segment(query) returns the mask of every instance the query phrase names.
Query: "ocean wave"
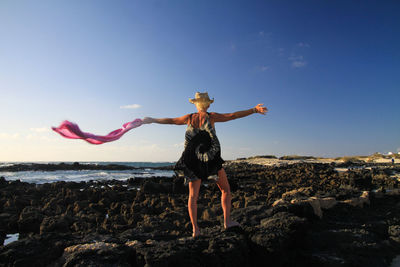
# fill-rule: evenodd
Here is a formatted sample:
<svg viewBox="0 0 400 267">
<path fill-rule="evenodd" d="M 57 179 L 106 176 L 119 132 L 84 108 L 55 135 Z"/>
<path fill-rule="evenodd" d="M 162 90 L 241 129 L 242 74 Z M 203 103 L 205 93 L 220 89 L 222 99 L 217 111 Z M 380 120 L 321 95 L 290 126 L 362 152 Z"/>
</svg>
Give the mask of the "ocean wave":
<svg viewBox="0 0 400 267">
<path fill-rule="evenodd" d="M 0 163 L 0 167 L 9 167 L 15 165 L 15 163 Z"/>
<path fill-rule="evenodd" d="M 50 172 L 42 171 L 32 171 L 10 172 L 0 172 L 0 177 L 5 177 L 6 180 L 20 180 L 24 182 L 34 183 L 39 184 L 55 182 L 61 181 L 72 182 L 82 182 L 82 181 L 86 182 L 92 180 L 114 180 L 112 179 L 123 181 L 133 177 L 138 178 L 146 178 L 155 176 L 164 177 L 171 177 L 174 175 L 174 171 L 162 170 L 152 170 L 152 172 L 148 172 L 143 169 L 140 169 L 136 171 L 129 170 L 123 171 L 109 171 L 87 170 L 81 170 L 77 171 L 73 170 L 61 171 L 54 171 Z"/>
</svg>

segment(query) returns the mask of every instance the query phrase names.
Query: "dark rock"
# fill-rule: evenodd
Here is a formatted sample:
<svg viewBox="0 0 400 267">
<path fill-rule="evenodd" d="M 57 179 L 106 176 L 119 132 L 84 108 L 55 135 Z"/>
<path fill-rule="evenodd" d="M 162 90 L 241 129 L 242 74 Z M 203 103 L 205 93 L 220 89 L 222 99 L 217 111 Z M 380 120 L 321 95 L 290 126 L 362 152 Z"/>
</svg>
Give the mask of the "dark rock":
<svg viewBox="0 0 400 267">
<path fill-rule="evenodd" d="M 372 169 L 356 169 L 346 172 L 336 172 L 333 164 L 315 164 L 305 163 L 280 166 L 263 166 L 230 162 L 224 166 L 231 185 L 232 197 L 232 218 L 241 224 L 241 228 L 235 227 L 224 231 L 219 188 L 213 183 L 202 183 L 198 204 L 198 218 L 202 236 L 193 240 L 191 236 L 191 225 L 187 210 L 188 187 L 183 185 L 183 179 L 155 177 L 143 179 L 133 178 L 126 181 L 93 181 L 77 183 L 63 182 L 38 185 L 0 180 L 0 241 L 9 233 L 20 232 L 20 240 L 0 248 L 0 266 L 46 266 L 79 265 L 164 266 L 255 266 L 266 263 L 272 266 L 388 266 L 393 257 L 400 254 L 399 230 L 400 220 L 400 197 L 395 195 L 400 184 L 390 175 L 399 170 L 379 165 Z M 323 209 L 318 218 L 310 201 L 311 196 L 317 199 L 328 197 L 336 201 L 333 207 Z M 362 207 L 354 207 L 347 200 L 360 197 L 364 190 L 376 192 L 369 199 L 369 204 Z M 55 167 L 46 165 L 30 167 L 50 170 L 60 168 L 82 168 L 87 165 L 59 164 Z M 112 245 L 90 249 L 71 249 L 75 245 L 104 242 Z M 282 199 L 277 206 L 271 207 L 277 199 Z M 116 169 L 120 166 L 108 166 Z"/>
<path fill-rule="evenodd" d="M 128 181 L 127 179 L 128 185 L 135 186 L 140 185 L 143 181 L 145 179 L 141 178 L 137 178 L 133 177 L 135 178 L 129 178 Z"/>
<path fill-rule="evenodd" d="M 130 266 L 136 266 L 136 259 L 135 250 L 128 246 L 121 244 L 110 243 L 100 242 L 85 244 L 80 244 L 69 247 L 66 248 L 61 258 L 57 260 L 57 265 L 66 267 L 71 266 Z"/>
<path fill-rule="evenodd" d="M 8 184 L 8 183 L 5 178 L 6 177 L 1 176 L 0 179 L 0 188 Z"/>
<path fill-rule="evenodd" d="M 0 232 L 9 233 L 17 232 L 18 230 L 18 215 L 14 214 L 6 213 L 0 213 Z"/>
<path fill-rule="evenodd" d="M 42 222 L 40 226 L 40 234 L 55 232 L 58 233 L 65 233 L 70 232 L 70 224 L 72 224 L 73 220 L 74 219 L 67 217 L 69 216 L 55 216 L 53 217 L 45 217 Z"/>
<path fill-rule="evenodd" d="M 173 179 L 172 192 L 175 194 L 187 194 L 188 192 L 188 186 L 185 186 L 184 183 L 184 179 L 179 177 L 176 177 L 176 175 Z"/>
<path fill-rule="evenodd" d="M 249 256 L 249 249 L 245 235 L 238 233 L 225 231 L 221 232 L 217 229 L 205 228 L 202 232 L 202 237 L 195 240 L 188 238 L 181 238 L 176 240 L 166 241 L 157 241 L 149 239 L 136 245 L 137 261 L 139 266 L 147 265 L 148 266 L 249 266 L 248 262 Z"/>
<path fill-rule="evenodd" d="M 306 219 L 295 216 L 289 213 L 283 212 L 279 212 L 274 215 L 270 218 L 266 218 L 262 220 L 258 226 L 256 226 L 254 232 L 250 236 L 251 241 L 260 247 L 266 252 L 271 253 L 282 251 L 284 251 L 291 247 L 295 247 L 299 242 L 304 235 L 307 228 L 308 224 Z"/>
<path fill-rule="evenodd" d="M 30 206 L 28 206 L 23 209 L 19 217 L 18 224 L 19 232 L 30 232 L 39 233 L 40 228 L 40 224 L 41 224 L 44 217 L 44 216 L 38 208 Z"/>
<path fill-rule="evenodd" d="M 64 248 L 70 241 L 70 237 L 64 235 L 54 234 L 49 235 L 35 235 L 20 239 L 0 248 L 0 264 L 4 264 L 4 266 L 46 266 L 61 256 Z"/>
<path fill-rule="evenodd" d="M 27 164 L 23 163 L 19 164 L 14 164 L 10 166 L 4 166 L 0 167 L 0 171 L 16 172 L 19 171 L 45 171 L 68 170 L 134 170 L 139 168 L 123 165 L 117 164 L 99 165 L 83 164 L 78 163 L 80 162 L 75 162 L 72 164 L 67 164 L 63 163 L 55 164 L 50 163 L 48 164 L 33 163 Z"/>
<path fill-rule="evenodd" d="M 390 238 L 394 241 L 398 243 L 400 243 L 400 225 L 391 225 L 388 232 L 390 236 Z"/>
<path fill-rule="evenodd" d="M 146 181 L 141 188 L 141 191 L 145 193 L 155 194 L 164 193 L 169 193 L 171 192 L 171 188 L 170 188 L 166 185 L 149 181 Z"/>
</svg>

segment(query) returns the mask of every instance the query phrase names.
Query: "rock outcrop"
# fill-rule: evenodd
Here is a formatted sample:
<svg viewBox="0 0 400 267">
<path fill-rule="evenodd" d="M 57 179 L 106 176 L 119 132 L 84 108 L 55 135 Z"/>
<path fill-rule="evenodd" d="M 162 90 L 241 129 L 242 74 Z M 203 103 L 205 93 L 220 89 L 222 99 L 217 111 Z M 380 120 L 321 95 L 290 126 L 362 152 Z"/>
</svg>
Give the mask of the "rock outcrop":
<svg viewBox="0 0 400 267">
<path fill-rule="evenodd" d="M 0 178 L 0 239 L 4 240 L 7 234 L 19 232 L 19 239 L 0 248 L 0 266 L 161 266 L 258 266 L 262 265 L 279 266 L 389 266 L 392 259 L 400 253 L 400 182 L 392 176 L 400 170 L 390 166 L 337 172 L 334 164 L 318 164 L 302 163 L 283 166 L 263 166 L 230 162 L 225 165 L 232 191 L 232 217 L 242 225 L 224 231 L 219 189 L 214 183 L 202 184 L 198 206 L 198 216 L 202 234 L 198 239 L 191 238 L 191 227 L 187 211 L 187 189 L 179 178 L 163 178 L 131 179 L 124 181 L 61 182 L 37 185 Z"/>
</svg>

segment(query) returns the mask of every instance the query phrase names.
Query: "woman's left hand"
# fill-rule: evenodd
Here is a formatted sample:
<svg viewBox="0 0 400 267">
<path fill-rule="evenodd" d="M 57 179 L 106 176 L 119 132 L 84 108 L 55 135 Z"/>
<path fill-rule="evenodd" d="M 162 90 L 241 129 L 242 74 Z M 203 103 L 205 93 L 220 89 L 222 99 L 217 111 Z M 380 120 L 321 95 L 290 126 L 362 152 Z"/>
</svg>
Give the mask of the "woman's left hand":
<svg viewBox="0 0 400 267">
<path fill-rule="evenodd" d="M 265 104 L 258 104 L 254 109 L 256 113 L 261 113 L 259 114 L 267 115 L 265 114 L 269 111 L 268 110 L 264 105 Z"/>
</svg>

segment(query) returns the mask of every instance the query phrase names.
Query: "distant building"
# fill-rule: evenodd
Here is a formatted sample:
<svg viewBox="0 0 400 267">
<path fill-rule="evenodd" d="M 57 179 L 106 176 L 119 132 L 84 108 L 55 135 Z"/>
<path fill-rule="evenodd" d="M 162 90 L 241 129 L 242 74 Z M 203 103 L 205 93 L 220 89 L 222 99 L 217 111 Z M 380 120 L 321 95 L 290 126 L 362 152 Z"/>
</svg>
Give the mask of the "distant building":
<svg viewBox="0 0 400 267">
<path fill-rule="evenodd" d="M 393 152 L 388 152 L 388 155 L 393 155 Z"/>
</svg>

